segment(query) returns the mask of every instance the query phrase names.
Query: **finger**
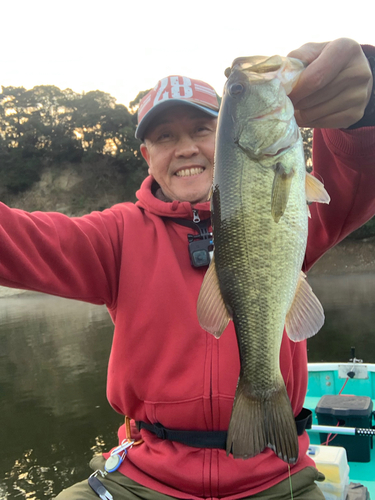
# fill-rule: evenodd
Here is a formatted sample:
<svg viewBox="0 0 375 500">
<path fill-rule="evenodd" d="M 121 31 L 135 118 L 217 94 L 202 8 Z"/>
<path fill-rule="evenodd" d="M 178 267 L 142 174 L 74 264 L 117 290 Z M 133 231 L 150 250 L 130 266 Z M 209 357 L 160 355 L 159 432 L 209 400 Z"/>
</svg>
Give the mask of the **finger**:
<svg viewBox="0 0 375 500">
<path fill-rule="evenodd" d="M 344 129 L 348 127 L 353 123 L 349 117 L 347 116 L 346 111 L 342 111 L 333 115 L 322 117 L 315 121 L 305 121 L 297 116 L 296 117 L 297 124 L 302 128 L 308 128 L 331 129 Z"/>
<path fill-rule="evenodd" d="M 298 125 L 302 127 L 321 128 L 346 128 L 359 120 L 363 116 L 364 110 L 364 96 L 366 92 L 362 90 L 355 93 L 351 91 L 345 90 L 333 99 L 304 110 L 296 110 L 295 115 Z"/>
<path fill-rule="evenodd" d="M 301 99 L 298 103 L 294 104 L 295 109 L 301 110 L 305 110 L 325 103 L 335 98 L 337 95 L 342 93 L 348 86 L 345 80 L 337 78 L 334 80 L 324 88 L 324 91 L 319 91 Z"/>
<path fill-rule="evenodd" d="M 321 52 L 317 54 L 319 47 L 314 47 L 316 57 L 304 71 L 301 76 L 295 87 L 290 95 L 291 100 L 295 106 L 303 99 L 321 90 L 334 80 L 337 76 L 348 64 L 353 55 L 353 53 L 357 48 L 361 51 L 360 46 L 352 40 L 348 39 L 341 39 L 328 43 L 320 45 Z M 313 49 L 309 53 L 309 57 L 313 57 Z"/>
<path fill-rule="evenodd" d="M 331 82 L 323 89 L 305 98 L 301 99 L 295 107 L 298 109 L 303 110 L 324 103 L 333 99 L 338 95 L 339 95 L 347 89 L 357 93 L 363 91 L 364 103 L 366 102 L 368 87 L 368 73 L 367 68 L 363 68 L 367 71 L 361 71 L 362 68 L 357 66 L 347 68 L 343 71 Z"/>
<path fill-rule="evenodd" d="M 333 62 L 329 70 L 326 69 L 329 64 L 330 54 L 322 54 L 319 59 L 313 62 L 305 69 L 289 97 L 290 97 L 294 105 L 297 106 L 301 100 L 313 95 L 325 88 L 328 84 L 334 80 L 343 68 L 343 65 L 341 61 L 337 60 Z"/>
<path fill-rule="evenodd" d="M 300 60 L 307 65 L 313 62 L 317 58 L 324 48 L 329 42 L 317 43 L 311 42 L 303 45 L 299 48 L 290 52 L 286 57 L 291 57 L 296 58 Z"/>
</svg>

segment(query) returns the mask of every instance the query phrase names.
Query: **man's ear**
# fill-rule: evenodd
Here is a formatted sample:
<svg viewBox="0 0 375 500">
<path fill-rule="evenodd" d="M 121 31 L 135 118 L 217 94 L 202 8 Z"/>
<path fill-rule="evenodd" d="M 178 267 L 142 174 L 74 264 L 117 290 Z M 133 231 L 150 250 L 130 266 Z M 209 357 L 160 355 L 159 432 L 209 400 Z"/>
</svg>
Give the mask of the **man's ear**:
<svg viewBox="0 0 375 500">
<path fill-rule="evenodd" d="M 148 165 L 149 163 L 149 152 L 147 147 L 145 143 L 142 143 L 140 146 L 140 150 L 143 157 L 147 163 Z"/>
<path fill-rule="evenodd" d="M 145 143 L 142 143 L 140 146 L 140 151 L 143 157 L 147 163 L 149 167 L 148 170 L 149 175 L 150 173 L 150 165 L 149 161 L 150 159 L 150 155 L 147 147 Z"/>
</svg>

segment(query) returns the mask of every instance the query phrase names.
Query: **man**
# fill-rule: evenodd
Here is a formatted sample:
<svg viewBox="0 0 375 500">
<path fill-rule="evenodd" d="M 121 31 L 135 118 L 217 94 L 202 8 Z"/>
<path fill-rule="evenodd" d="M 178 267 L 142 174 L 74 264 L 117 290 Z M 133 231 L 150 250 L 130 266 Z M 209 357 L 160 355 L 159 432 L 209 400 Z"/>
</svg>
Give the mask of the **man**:
<svg viewBox="0 0 375 500">
<path fill-rule="evenodd" d="M 27 213 L 0 205 L 0 285 L 24 288 L 106 305 L 116 326 L 108 372 L 108 399 L 115 410 L 146 425 L 139 434 L 133 425 L 132 438 L 144 440 L 126 452 L 114 453 L 107 468 L 115 471 L 99 477 L 108 494 L 96 483 L 96 494 L 85 481 L 64 491 L 57 497 L 61 500 L 107 498 L 165 498 L 241 498 L 253 496 L 265 498 L 323 498 L 313 481 L 320 477 L 306 454 L 309 439 L 305 431 L 299 437 L 300 459 L 290 468 L 269 449 L 249 460 L 237 460 L 218 447 L 185 445 L 177 434 L 171 440 L 167 430 L 203 431 L 205 435 L 227 430 L 239 369 L 238 351 L 232 323 L 218 342 L 200 327 L 196 315 L 197 296 L 207 267 L 192 267 L 188 250 L 188 234 L 193 232 L 190 223 L 207 220 L 211 212 L 207 198 L 212 181 L 217 105 L 212 87 L 202 82 L 180 77 L 169 77 L 161 81 L 140 104 L 137 137 L 143 140 L 141 151 L 149 166 L 149 175 L 137 194 L 139 202 L 119 204 L 106 211 L 72 219 L 57 213 Z M 322 177 L 332 200 L 329 207 L 311 205 L 312 215 L 304 268 L 308 270 L 323 253 L 375 214 L 375 127 L 339 130 L 353 125 L 373 125 L 373 79 L 369 62 L 360 46 L 351 40 L 342 39 L 326 44 L 308 44 L 290 54 L 310 63 L 292 94 L 299 125 L 326 128 L 315 132 L 314 162 L 316 175 Z M 305 342 L 294 344 L 284 337 L 280 355 L 281 368 L 295 416 L 301 412 L 307 383 Z M 105 459 L 97 456 L 92 463 L 92 468 L 104 470 Z M 126 425 L 119 429 L 119 443 L 123 442 L 130 432 Z M 292 494 L 288 478 L 291 473 Z"/>
</svg>

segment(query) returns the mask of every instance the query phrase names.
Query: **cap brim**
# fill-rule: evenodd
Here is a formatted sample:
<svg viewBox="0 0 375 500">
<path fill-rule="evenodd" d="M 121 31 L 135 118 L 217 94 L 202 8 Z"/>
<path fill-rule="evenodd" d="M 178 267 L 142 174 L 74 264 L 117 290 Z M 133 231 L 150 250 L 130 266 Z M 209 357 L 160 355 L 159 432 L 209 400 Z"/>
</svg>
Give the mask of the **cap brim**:
<svg viewBox="0 0 375 500">
<path fill-rule="evenodd" d="M 162 101 L 154 106 L 144 117 L 141 122 L 137 127 L 135 133 L 135 137 L 138 139 L 143 140 L 147 129 L 154 118 L 158 115 L 163 111 L 174 106 L 179 105 L 188 105 L 196 108 L 213 117 L 218 117 L 218 111 L 213 109 L 208 108 L 192 102 L 181 99 L 169 99 L 171 100 Z"/>
</svg>

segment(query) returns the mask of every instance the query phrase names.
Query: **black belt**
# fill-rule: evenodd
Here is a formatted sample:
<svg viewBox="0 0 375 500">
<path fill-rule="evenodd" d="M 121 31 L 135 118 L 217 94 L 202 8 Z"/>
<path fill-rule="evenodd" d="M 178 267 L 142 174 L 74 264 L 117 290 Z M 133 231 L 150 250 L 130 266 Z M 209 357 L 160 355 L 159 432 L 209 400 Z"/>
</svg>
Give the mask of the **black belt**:
<svg viewBox="0 0 375 500">
<path fill-rule="evenodd" d="M 153 433 L 159 438 L 178 442 L 192 447 L 203 448 L 211 448 L 226 449 L 227 431 L 187 431 L 167 429 L 159 423 L 151 424 L 140 421 L 136 422 L 138 430 L 145 429 Z M 302 435 L 305 430 L 311 428 L 312 422 L 312 412 L 304 407 L 301 412 L 295 417 L 295 421 L 298 435 Z"/>
</svg>

